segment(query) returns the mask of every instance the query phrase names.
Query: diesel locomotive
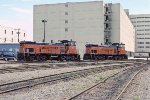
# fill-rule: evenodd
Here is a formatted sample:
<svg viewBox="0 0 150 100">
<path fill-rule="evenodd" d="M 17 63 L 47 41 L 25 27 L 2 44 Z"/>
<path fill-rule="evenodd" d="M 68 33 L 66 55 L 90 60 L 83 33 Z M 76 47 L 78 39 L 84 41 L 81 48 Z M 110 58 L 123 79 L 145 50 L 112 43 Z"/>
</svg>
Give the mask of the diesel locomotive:
<svg viewBox="0 0 150 100">
<path fill-rule="evenodd" d="M 18 56 L 18 60 L 31 61 L 39 61 L 54 60 L 65 61 L 63 60 L 70 61 L 76 61 L 80 60 L 80 55 L 79 55 L 77 50 L 76 47 L 76 42 L 71 40 L 70 41 L 66 40 L 62 40 L 57 43 L 50 43 L 52 44 L 46 43 L 40 43 L 25 41 L 20 42 L 20 46 Z"/>
<path fill-rule="evenodd" d="M 57 43 L 40 43 L 25 41 L 20 42 L 20 46 L 18 54 L 18 60 L 31 61 L 43 61 L 50 60 L 67 61 L 78 61 L 80 60 L 80 56 L 77 50 L 76 45 L 76 41 L 68 40 L 62 40 Z M 119 60 L 128 59 L 127 53 L 125 49 L 125 44 L 119 43 L 114 43 L 110 45 L 104 45 L 90 44 L 86 44 L 85 47 L 85 53 L 83 57 L 83 60 Z"/>
<path fill-rule="evenodd" d="M 84 47 L 86 47 L 85 53 L 83 59 L 86 60 L 110 60 L 108 59 L 117 60 L 128 59 L 127 53 L 125 49 L 125 45 L 124 47 L 125 44 L 114 43 L 110 45 L 102 45 L 88 44 Z"/>
</svg>

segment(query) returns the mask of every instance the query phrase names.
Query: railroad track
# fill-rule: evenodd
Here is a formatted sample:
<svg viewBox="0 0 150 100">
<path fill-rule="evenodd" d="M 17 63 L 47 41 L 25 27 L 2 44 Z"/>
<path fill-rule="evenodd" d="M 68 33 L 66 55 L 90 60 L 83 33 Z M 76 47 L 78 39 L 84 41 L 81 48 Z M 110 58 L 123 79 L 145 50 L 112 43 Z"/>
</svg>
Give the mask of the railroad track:
<svg viewBox="0 0 150 100">
<path fill-rule="evenodd" d="M 40 67 L 38 66 L 34 67 L 36 66 L 24 66 L 22 67 L 12 67 L 4 68 L 0 68 L 0 74 L 10 73 L 19 72 L 31 71 L 38 70 L 45 69 L 45 70 L 49 68 L 45 66 Z"/>
<path fill-rule="evenodd" d="M 64 62 L 60 61 L 45 61 L 41 62 L 37 61 L 31 61 L 33 62 L 29 61 L 30 62 L 24 61 L 5 61 L 7 62 L 3 61 L 5 62 L 0 62 L 0 64 L 22 64 L 20 63 L 24 64 L 29 63 L 27 64 L 38 63 L 49 63 L 54 64 L 65 63 L 63 64 L 68 63 L 72 63 L 72 62 L 73 61 L 62 61 Z M 73 62 L 73 63 L 87 63 L 98 62 L 102 62 L 106 63 L 111 62 L 129 62 L 138 61 L 136 60 L 131 60 L 133 61 L 129 60 L 105 60 L 93 61 L 95 60 L 87 61 L 82 60 L 78 62 Z"/>
<path fill-rule="evenodd" d="M 142 72 L 145 67 L 135 73 L 132 77 L 124 87 L 120 92 L 119 94 L 118 92 L 118 96 L 113 100 L 120 100 L 121 97 L 128 87 L 132 82 L 137 75 L 141 72 Z"/>
<path fill-rule="evenodd" d="M 58 74 L 51 75 L 37 78 L 30 79 L 28 80 L 24 80 L 16 82 L 9 83 L 3 84 L 0 85 L 0 94 L 5 93 L 12 91 L 18 90 L 21 89 L 35 86 L 41 84 L 48 83 L 52 84 L 62 81 L 67 81 L 82 77 L 83 77 L 97 73 L 98 73 L 110 70 L 119 69 L 127 66 L 106 66 L 104 67 L 99 67 L 86 69 L 80 70 L 69 72 Z"/>
<path fill-rule="evenodd" d="M 37 65 L 23 64 L 23 66 L 19 65 L 22 67 L 14 67 L 0 68 L 0 74 L 10 73 L 19 72 L 31 71 L 38 70 L 45 70 L 50 68 L 53 69 L 63 68 L 72 67 L 83 67 L 95 65 L 107 65 L 116 64 L 120 64 L 129 65 L 133 63 L 129 62 L 123 62 L 125 63 L 121 62 L 117 62 L 111 63 L 113 62 L 107 63 L 108 62 L 97 63 L 95 64 L 94 62 L 90 62 L 90 64 L 86 63 L 88 64 L 82 63 L 73 64 L 71 63 L 72 64 L 62 63 L 55 63 L 53 64 L 51 63 L 47 65 Z"/>
<path fill-rule="evenodd" d="M 69 100 L 119 100 L 120 96 L 121 96 L 125 89 L 129 84 L 132 79 L 142 70 L 143 70 L 142 66 L 143 67 L 147 66 L 147 64 L 141 64 L 139 67 L 139 64 L 134 67 L 133 67 L 123 70 L 123 72 L 118 72 L 120 73 L 114 74 L 114 75 L 107 78 L 102 82 L 96 84 L 76 95 L 70 98 Z M 126 83 L 126 87 L 125 85 Z M 122 92 L 119 92 L 120 91 Z"/>
</svg>

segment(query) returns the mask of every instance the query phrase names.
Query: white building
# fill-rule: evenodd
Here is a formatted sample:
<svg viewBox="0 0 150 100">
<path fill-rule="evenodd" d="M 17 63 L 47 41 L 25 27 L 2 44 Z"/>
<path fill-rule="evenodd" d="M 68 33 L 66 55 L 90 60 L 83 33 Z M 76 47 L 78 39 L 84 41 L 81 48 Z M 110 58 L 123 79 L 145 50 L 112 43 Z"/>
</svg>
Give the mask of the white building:
<svg viewBox="0 0 150 100">
<path fill-rule="evenodd" d="M 43 30 L 44 32 L 44 23 L 41 23 L 43 19 L 47 20 L 45 28 L 46 34 L 46 42 L 50 42 L 52 40 L 56 41 L 64 39 L 72 39 L 76 41 L 77 41 L 77 46 L 81 55 L 83 55 L 85 47 L 85 44 L 89 43 L 98 44 L 117 43 L 124 43 L 126 47 L 126 50 L 130 52 L 134 52 L 134 47 L 135 43 L 134 39 L 135 31 L 133 26 L 129 18 L 124 10 L 119 3 L 117 4 L 106 4 L 105 5 L 103 1 L 94 1 L 90 2 L 80 2 L 70 3 L 72 2 L 55 4 L 36 5 L 34 6 L 33 37 L 34 41 L 42 42 L 44 35 Z"/>
<path fill-rule="evenodd" d="M 136 30 L 136 40 L 135 47 L 136 47 L 135 51 L 138 52 L 150 52 L 150 14 L 138 14 L 136 15 L 130 15 L 130 18 Z"/>
<path fill-rule="evenodd" d="M 13 28 L 9 27 L 3 26 L 0 25 L 0 35 L 1 33 L 0 38 L 0 43 L 18 43 L 18 29 Z M 33 41 L 31 39 L 31 35 L 26 33 L 24 30 L 20 30 L 19 28 L 19 41 L 25 41 L 23 40 L 28 41 Z"/>
</svg>

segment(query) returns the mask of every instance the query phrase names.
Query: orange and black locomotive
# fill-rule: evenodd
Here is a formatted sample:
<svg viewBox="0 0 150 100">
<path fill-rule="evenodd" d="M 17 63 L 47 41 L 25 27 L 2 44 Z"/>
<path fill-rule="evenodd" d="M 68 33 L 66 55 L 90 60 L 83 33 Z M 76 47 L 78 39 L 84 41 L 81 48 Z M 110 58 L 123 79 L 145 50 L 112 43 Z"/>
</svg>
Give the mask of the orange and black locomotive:
<svg viewBox="0 0 150 100">
<path fill-rule="evenodd" d="M 52 44 L 46 43 L 40 43 L 25 41 L 20 42 L 20 47 L 18 55 L 18 60 L 32 61 L 36 60 L 39 61 L 54 60 L 65 61 L 63 60 L 70 61 L 75 61 L 80 60 L 80 56 L 77 51 L 76 46 L 76 42 L 71 40 L 70 41 L 66 40 L 62 40 L 58 43 L 50 43 Z"/>
<path fill-rule="evenodd" d="M 83 59 L 86 60 L 109 60 L 107 59 L 117 60 L 128 59 L 127 53 L 125 49 L 125 45 L 124 47 L 125 44 L 113 43 L 114 44 L 103 46 L 105 45 L 102 45 L 88 44 L 84 47 L 86 47 L 86 49 Z"/>
</svg>

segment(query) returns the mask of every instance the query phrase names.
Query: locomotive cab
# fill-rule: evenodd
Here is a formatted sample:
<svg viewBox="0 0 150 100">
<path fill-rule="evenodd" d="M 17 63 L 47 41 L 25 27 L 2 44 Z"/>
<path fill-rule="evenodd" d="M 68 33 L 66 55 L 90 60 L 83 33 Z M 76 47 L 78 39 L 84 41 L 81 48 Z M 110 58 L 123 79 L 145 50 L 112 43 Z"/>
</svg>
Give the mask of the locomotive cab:
<svg viewBox="0 0 150 100">
<path fill-rule="evenodd" d="M 65 53 L 68 54 L 77 54 L 76 43 L 77 42 L 70 40 L 72 41 L 64 40 L 59 41 L 65 46 L 65 51 L 66 49 Z"/>
<path fill-rule="evenodd" d="M 76 42 L 71 40 L 72 41 L 64 40 L 59 41 L 66 46 L 76 46 Z"/>
<path fill-rule="evenodd" d="M 122 44 L 118 43 L 113 43 L 112 46 L 115 46 L 117 50 L 117 59 L 128 59 L 127 53 L 125 49 L 125 44 L 120 43 Z"/>
<path fill-rule="evenodd" d="M 125 48 L 125 44 L 120 43 L 122 44 L 118 43 L 113 43 L 112 46 L 115 46 L 119 48 Z"/>
<path fill-rule="evenodd" d="M 62 54 L 61 57 L 62 60 L 72 60 L 72 61 L 76 60 L 80 60 L 80 56 L 77 51 L 76 46 L 76 41 L 72 41 L 71 39 L 71 41 L 67 40 L 62 40 L 60 41 L 64 46 L 65 50 L 65 54 Z"/>
<path fill-rule="evenodd" d="M 27 59 L 25 60 L 30 60 L 32 59 L 28 56 L 31 54 L 34 54 L 36 51 L 36 45 L 35 47 L 36 42 L 26 41 L 21 41 L 20 44 L 19 52 L 17 56 L 18 60 Z"/>
</svg>

